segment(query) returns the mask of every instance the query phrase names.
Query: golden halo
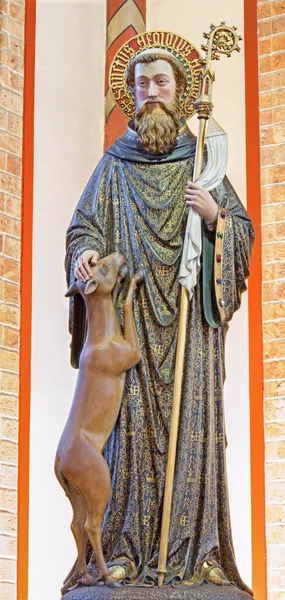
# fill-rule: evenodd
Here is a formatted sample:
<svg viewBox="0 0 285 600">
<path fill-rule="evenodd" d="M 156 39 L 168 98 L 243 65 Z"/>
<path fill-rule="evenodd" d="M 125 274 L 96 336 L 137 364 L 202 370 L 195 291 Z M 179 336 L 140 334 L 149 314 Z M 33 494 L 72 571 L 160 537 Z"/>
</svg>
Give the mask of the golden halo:
<svg viewBox="0 0 285 600">
<path fill-rule="evenodd" d="M 195 110 L 194 102 L 199 97 L 201 84 L 200 75 L 203 65 L 203 59 L 200 53 L 194 45 L 189 41 L 176 34 L 165 31 L 150 31 L 132 37 L 128 42 L 124 43 L 115 56 L 110 67 L 109 85 L 114 101 L 118 107 L 128 119 L 133 118 L 135 106 L 134 99 L 130 89 L 126 84 L 126 70 L 128 65 L 133 58 L 144 51 L 157 49 L 166 51 L 173 55 L 181 64 L 186 72 L 187 82 L 185 90 L 181 98 L 181 112 L 182 116 L 188 119 L 194 114 Z"/>
</svg>

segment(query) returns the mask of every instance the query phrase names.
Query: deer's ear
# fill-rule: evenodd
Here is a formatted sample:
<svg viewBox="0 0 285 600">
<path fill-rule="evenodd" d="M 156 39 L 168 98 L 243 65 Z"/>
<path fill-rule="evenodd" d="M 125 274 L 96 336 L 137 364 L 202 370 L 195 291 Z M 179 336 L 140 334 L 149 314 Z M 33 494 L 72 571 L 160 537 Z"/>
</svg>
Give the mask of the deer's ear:
<svg viewBox="0 0 285 600">
<path fill-rule="evenodd" d="M 92 293 L 96 290 L 98 285 L 98 281 L 93 277 L 87 281 L 84 292 L 86 295 Z"/>
<path fill-rule="evenodd" d="M 76 281 L 72 283 L 65 294 L 65 297 L 71 297 L 76 295 L 80 293 L 78 288 L 77 281 Z"/>
</svg>

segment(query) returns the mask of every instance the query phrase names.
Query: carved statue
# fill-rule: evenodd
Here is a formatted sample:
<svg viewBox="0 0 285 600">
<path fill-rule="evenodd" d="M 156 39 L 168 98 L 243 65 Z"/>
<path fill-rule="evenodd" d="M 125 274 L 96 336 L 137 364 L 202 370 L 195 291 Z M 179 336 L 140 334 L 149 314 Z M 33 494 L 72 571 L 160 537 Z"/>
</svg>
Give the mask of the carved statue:
<svg viewBox="0 0 285 600">
<path fill-rule="evenodd" d="M 116 315 L 112 296 L 124 258 L 118 251 L 108 256 L 98 261 L 97 265 L 91 267 L 92 276 L 86 284 L 78 281 L 72 284 L 66 294 L 67 298 L 80 294 L 84 301 L 88 317 L 88 325 L 85 343 L 80 358 L 78 378 L 70 413 L 58 446 L 55 463 L 55 473 L 72 506 L 73 518 L 71 527 L 78 551 L 78 558 L 75 565 L 64 582 L 63 592 L 70 588 L 80 575 L 82 584 L 87 585 L 94 583 L 94 579 L 87 571 L 85 548 L 85 535 L 86 533 L 93 549 L 100 576 L 108 586 L 116 585 L 105 564 L 101 543 L 101 525 L 110 496 L 111 485 L 109 470 L 102 453 L 118 417 L 123 391 L 126 371 L 137 364 L 141 357 L 135 326 L 132 307 L 134 291 L 141 276 L 140 272 L 132 277 L 124 305 L 124 337 L 122 333 Z"/>
<path fill-rule="evenodd" d="M 205 126 L 197 144 L 185 121 L 197 108 L 202 125 L 211 112 L 210 91 L 214 77 L 210 66 L 191 43 L 174 34 L 165 32 L 148 32 L 130 39 L 117 54 L 111 71 L 110 84 L 115 101 L 131 120 L 125 134 L 108 149 L 91 177 L 75 211 L 67 235 L 66 271 L 69 285 L 75 280 L 88 285 L 94 265 L 115 250 L 127 258 L 130 278 L 142 267 L 145 281 L 134 298 L 134 319 L 142 356 L 139 363 L 127 371 L 120 413 L 104 450 L 104 456 L 111 473 L 112 491 L 102 525 L 102 546 L 109 573 L 124 586 L 131 586 L 130 597 L 134 599 L 136 587 L 164 585 L 161 591 L 181 584 L 181 589 L 205 583 L 229 586 L 229 597 L 238 589 L 251 593 L 240 577 L 235 561 L 230 523 L 225 458 L 226 446 L 223 399 L 225 339 L 229 321 L 240 305 L 249 272 L 249 260 L 254 234 L 250 219 L 228 180 L 224 177 L 226 161 L 223 130 L 211 119 L 208 130 L 206 165 L 200 177 L 203 158 Z M 166 566 L 159 566 L 162 516 L 168 456 L 170 424 L 176 375 L 175 362 L 181 341 L 179 320 L 182 312 L 180 301 L 184 294 L 186 338 L 181 370 L 181 405 L 178 421 L 178 431 L 170 519 L 166 550 Z M 71 306 L 72 364 L 77 367 L 84 336 L 84 315 L 75 302 Z M 214 25 L 208 39 L 212 54 L 237 50 L 235 29 L 220 26 L 226 34 L 219 37 Z M 95 553 L 87 546 L 88 573 L 99 583 Z M 117 304 L 118 319 L 122 322 L 126 293 L 123 289 Z M 189 297 L 182 292 L 180 282 L 186 278 Z M 83 571 L 79 566 L 78 586 Z"/>
</svg>

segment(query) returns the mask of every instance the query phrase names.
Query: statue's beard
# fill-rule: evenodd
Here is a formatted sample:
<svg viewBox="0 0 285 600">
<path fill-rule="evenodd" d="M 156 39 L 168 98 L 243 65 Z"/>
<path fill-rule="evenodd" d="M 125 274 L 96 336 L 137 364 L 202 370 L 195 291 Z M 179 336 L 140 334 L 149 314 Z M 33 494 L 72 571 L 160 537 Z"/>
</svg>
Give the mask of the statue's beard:
<svg viewBox="0 0 285 600">
<path fill-rule="evenodd" d="M 167 103 L 159 101 L 157 105 L 153 105 L 149 102 L 145 102 L 142 106 L 136 109 L 134 119 L 134 125 L 139 139 L 144 148 L 150 153 L 154 155 L 166 154 L 173 146 L 178 135 L 179 130 L 181 113 L 180 111 L 179 94 L 176 94 L 175 100 L 171 103 Z"/>
</svg>

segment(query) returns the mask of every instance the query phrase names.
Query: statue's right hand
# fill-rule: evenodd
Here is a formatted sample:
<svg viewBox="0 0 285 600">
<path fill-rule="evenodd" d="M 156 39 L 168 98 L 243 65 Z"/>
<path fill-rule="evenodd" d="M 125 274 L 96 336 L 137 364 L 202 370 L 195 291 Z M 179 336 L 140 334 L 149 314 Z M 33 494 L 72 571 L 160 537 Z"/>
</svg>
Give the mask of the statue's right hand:
<svg viewBox="0 0 285 600">
<path fill-rule="evenodd" d="M 88 281 L 92 277 L 92 273 L 89 265 L 96 265 L 100 257 L 98 252 L 93 250 L 85 250 L 80 256 L 77 260 L 75 264 L 74 275 L 77 280 L 84 282 Z"/>
</svg>

